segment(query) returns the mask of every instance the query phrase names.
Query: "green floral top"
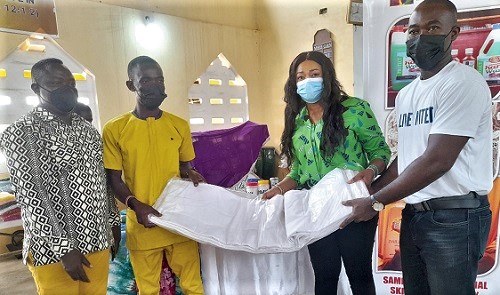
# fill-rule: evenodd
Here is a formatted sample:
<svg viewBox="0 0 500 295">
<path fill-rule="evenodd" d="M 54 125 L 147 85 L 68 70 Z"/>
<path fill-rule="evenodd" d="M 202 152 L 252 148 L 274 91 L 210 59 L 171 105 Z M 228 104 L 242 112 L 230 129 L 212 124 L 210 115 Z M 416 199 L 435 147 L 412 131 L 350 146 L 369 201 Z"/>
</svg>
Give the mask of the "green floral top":
<svg viewBox="0 0 500 295">
<path fill-rule="evenodd" d="M 294 158 L 292 161 L 291 170 L 288 176 L 297 182 L 300 187 L 311 187 L 317 183 L 324 175 L 336 168 L 347 169 L 356 171 L 360 171 L 364 169 L 368 166 L 369 162 L 375 159 L 382 159 L 387 165 L 390 158 L 390 150 L 384 139 L 383 135 L 368 102 L 358 98 L 350 97 L 341 103 L 347 110 L 343 113 L 344 125 L 348 129 L 348 134 L 343 143 L 336 147 L 335 151 L 331 157 L 324 158 L 320 151 L 320 147 L 323 125 L 323 119 L 314 124 L 309 119 L 308 111 L 305 106 L 297 116 L 295 122 L 295 131 L 292 139 Z"/>
</svg>

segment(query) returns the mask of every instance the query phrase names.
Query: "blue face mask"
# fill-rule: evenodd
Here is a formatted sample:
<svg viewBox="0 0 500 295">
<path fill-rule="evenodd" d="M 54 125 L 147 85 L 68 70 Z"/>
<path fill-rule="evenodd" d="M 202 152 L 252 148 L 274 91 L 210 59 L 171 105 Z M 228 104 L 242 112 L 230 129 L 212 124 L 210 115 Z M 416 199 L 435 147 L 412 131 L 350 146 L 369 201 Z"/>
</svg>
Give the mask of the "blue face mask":
<svg viewBox="0 0 500 295">
<path fill-rule="evenodd" d="M 302 100 L 308 103 L 316 103 L 321 99 L 321 95 L 323 91 L 323 80 L 322 76 L 317 78 L 307 78 L 301 81 L 297 82 L 297 94 L 301 95 Z"/>
</svg>

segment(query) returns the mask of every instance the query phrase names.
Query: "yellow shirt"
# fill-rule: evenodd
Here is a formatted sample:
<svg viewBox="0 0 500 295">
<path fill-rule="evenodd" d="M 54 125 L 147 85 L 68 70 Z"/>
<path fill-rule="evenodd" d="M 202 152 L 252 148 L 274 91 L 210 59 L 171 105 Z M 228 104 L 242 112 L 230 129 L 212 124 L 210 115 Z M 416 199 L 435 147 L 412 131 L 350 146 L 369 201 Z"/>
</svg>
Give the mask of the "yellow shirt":
<svg viewBox="0 0 500 295">
<path fill-rule="evenodd" d="M 149 205 L 153 205 L 170 179 L 175 176 L 179 176 L 179 161 L 187 162 L 193 160 L 195 156 L 189 126 L 185 120 L 164 111 L 158 120 L 152 117 L 142 120 L 136 117 L 130 112 L 110 120 L 103 128 L 104 152 L 104 164 L 106 169 L 122 170 L 125 183 L 132 193 L 140 201 Z M 184 237 L 173 233 L 159 227 L 147 228 L 137 222 L 136 216 L 133 210 L 128 209 L 126 226 L 127 240 L 127 247 L 131 250 L 144 250 L 157 248 L 189 240 Z"/>
</svg>

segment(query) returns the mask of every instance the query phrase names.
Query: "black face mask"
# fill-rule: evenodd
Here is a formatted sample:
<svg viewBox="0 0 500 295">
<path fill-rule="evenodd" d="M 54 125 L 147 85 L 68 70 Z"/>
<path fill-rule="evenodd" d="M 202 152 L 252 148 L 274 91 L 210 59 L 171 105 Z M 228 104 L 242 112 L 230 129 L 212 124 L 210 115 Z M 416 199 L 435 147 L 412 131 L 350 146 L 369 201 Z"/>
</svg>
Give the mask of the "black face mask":
<svg viewBox="0 0 500 295">
<path fill-rule="evenodd" d="M 445 58 L 445 54 L 451 45 L 451 41 L 447 49 L 444 49 L 444 43 L 447 36 L 451 33 L 451 29 L 448 34 L 444 35 L 421 35 L 415 38 L 406 41 L 407 50 L 407 54 L 415 63 L 419 68 L 425 71 L 429 71 L 436 67 L 439 62 Z"/>
<path fill-rule="evenodd" d="M 45 88 L 40 85 L 39 86 L 45 90 L 50 93 L 48 100 L 48 102 L 58 109 L 58 110 L 62 112 L 67 113 L 71 112 L 75 107 L 77 103 L 78 97 L 78 90 L 72 85 L 67 84 L 51 91 Z"/>
<path fill-rule="evenodd" d="M 139 95 L 139 100 L 140 104 L 150 110 L 153 110 L 159 107 L 164 100 L 168 96 L 165 92 L 165 86 L 157 84 L 159 85 L 145 86 L 141 87 L 137 91 L 138 97 Z"/>
</svg>

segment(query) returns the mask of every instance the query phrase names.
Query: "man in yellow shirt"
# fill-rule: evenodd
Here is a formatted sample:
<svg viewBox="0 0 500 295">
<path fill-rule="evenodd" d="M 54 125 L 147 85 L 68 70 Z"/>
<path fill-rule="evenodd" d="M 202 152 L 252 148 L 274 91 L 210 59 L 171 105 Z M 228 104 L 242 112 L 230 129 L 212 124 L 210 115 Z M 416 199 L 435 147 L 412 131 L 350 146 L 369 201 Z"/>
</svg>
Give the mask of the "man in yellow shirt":
<svg viewBox="0 0 500 295">
<path fill-rule="evenodd" d="M 130 61 L 128 68 L 129 79 L 126 83 L 129 90 L 136 93 L 137 104 L 134 110 L 117 117 L 107 122 L 103 129 L 104 147 L 104 163 L 113 189 L 117 198 L 128 207 L 126 224 L 127 246 L 130 252 L 130 257 L 140 294 L 158 294 L 160 289 L 159 282 L 163 255 L 165 252 L 169 265 L 180 280 L 180 286 L 185 294 L 203 294 L 203 289 L 200 272 L 200 261 L 197 243 L 187 238 L 157 227 L 149 221 L 148 215 L 161 216 L 152 206 L 171 177 L 180 176 L 191 179 L 195 186 L 204 179 L 199 173 L 192 169 L 189 162 L 195 158 L 189 126 L 186 121 L 167 112 L 162 111 L 159 107 L 166 97 L 163 73 L 158 63 L 150 57 L 140 56 Z"/>
</svg>

